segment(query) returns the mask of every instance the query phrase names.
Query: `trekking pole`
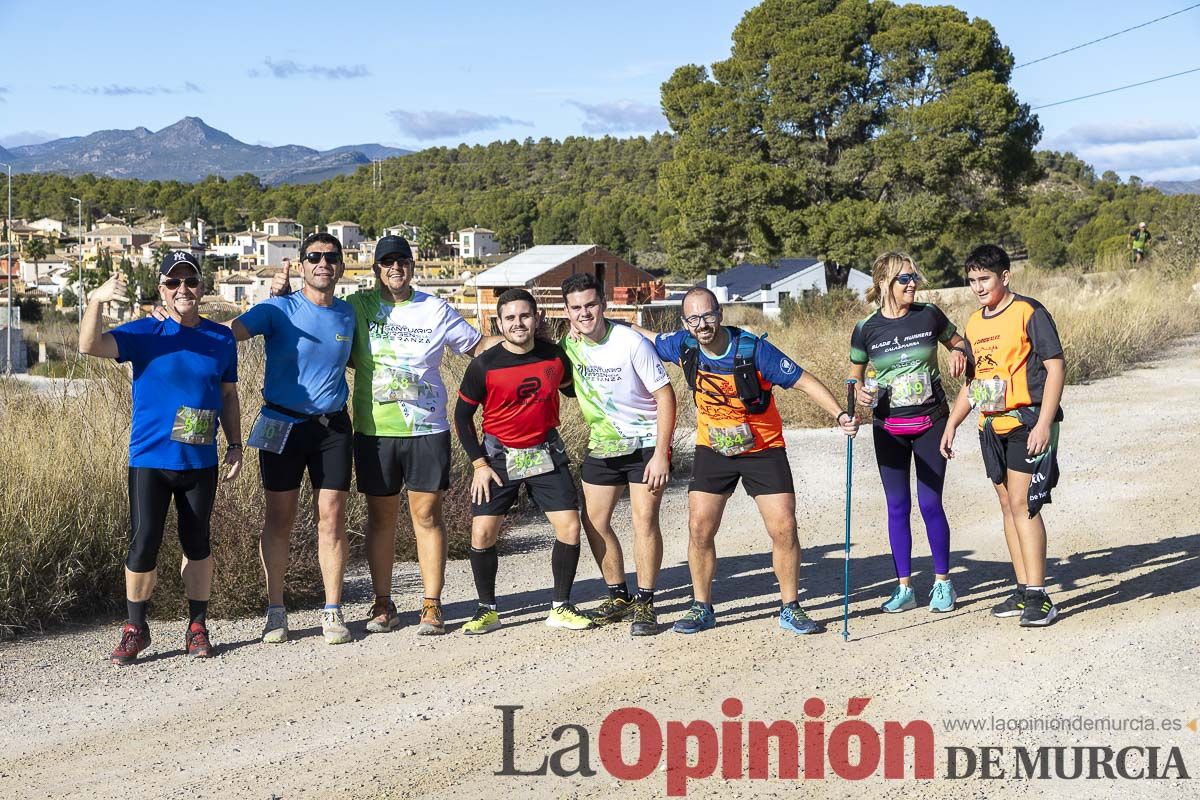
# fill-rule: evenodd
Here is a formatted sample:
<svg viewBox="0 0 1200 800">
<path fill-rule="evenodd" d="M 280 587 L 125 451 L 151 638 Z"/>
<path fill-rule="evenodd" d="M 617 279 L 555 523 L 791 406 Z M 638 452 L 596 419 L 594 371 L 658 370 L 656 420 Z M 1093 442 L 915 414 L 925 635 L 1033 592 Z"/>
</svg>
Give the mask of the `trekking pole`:
<svg viewBox="0 0 1200 800">
<path fill-rule="evenodd" d="M 842 636 L 845 643 L 849 637 L 848 622 L 850 582 L 850 551 L 852 475 L 853 451 L 853 437 L 846 437 L 847 442 L 846 461 L 845 507 L 844 584 L 843 628 Z M 856 379 L 846 379 L 847 395 L 847 413 L 854 418 Z"/>
</svg>

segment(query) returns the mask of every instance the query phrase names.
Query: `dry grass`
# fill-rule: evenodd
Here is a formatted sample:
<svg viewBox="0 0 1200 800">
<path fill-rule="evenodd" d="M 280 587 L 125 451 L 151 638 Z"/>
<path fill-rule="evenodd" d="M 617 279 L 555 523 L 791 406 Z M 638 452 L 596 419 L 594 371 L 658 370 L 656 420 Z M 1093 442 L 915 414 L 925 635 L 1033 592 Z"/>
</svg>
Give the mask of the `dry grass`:
<svg viewBox="0 0 1200 800">
<path fill-rule="evenodd" d="M 0 471 L 5 483 L 0 506 L 0 635 L 26 628 L 38 629 L 74 615 L 118 609 L 123 597 L 122 568 L 128 533 L 126 466 L 130 408 L 129 372 L 125 367 L 93 359 L 69 357 L 58 372 L 86 380 L 86 390 L 74 397 L 60 383 L 55 393 L 37 394 L 23 384 L 0 380 L 0 419 L 8 444 L 0 450 Z M 1013 288 L 1042 301 L 1055 317 L 1066 349 L 1069 381 L 1075 384 L 1112 374 L 1155 355 L 1182 336 L 1200 332 L 1200 314 L 1190 288 L 1199 276 L 1191 268 L 1097 273 L 1020 271 Z M 213 552 L 217 562 L 212 611 L 217 616 L 257 611 L 265 600 L 256 543 L 262 523 L 262 493 L 256 458 L 250 457 L 239 481 L 220 486 L 213 524 Z M 835 299 L 805 307 L 785 325 L 748 312 L 730 313 L 728 321 L 762 332 L 840 395 L 847 369 L 850 330 L 869 308 Z M 311 499 L 305 490 L 294 536 L 287 591 L 291 603 L 320 595 Z M 469 464 L 457 442 L 453 447 L 452 485 L 445 506 L 452 555 L 462 556 L 469 543 Z M 160 584 L 155 603 L 158 613 L 179 613 L 183 600 L 177 570 L 180 554 L 171 519 L 160 560 Z M 240 362 L 243 429 L 247 431 L 259 406 L 262 377 L 262 347 L 252 343 L 242 345 Z M 786 425 L 794 427 L 828 426 L 828 416 L 800 392 L 775 392 Z M 581 454 L 587 435 L 576 403 L 564 401 L 561 431 L 574 460 Z M 934 299 L 960 327 L 976 305 L 969 293 L 944 289 Z M 74 350 L 74 326 L 68 322 L 52 320 L 39 331 L 60 353 Z M 348 523 L 353 554 L 361 555 L 365 509 L 360 495 L 352 494 Z M 677 368 L 672 371 L 679 402 L 679 427 L 686 430 L 694 424 L 694 410 Z M 415 559 L 415 547 L 407 513 L 402 513 L 396 552 L 401 559 Z M 448 356 L 442 370 L 450 390 L 459 385 L 466 360 Z"/>
</svg>

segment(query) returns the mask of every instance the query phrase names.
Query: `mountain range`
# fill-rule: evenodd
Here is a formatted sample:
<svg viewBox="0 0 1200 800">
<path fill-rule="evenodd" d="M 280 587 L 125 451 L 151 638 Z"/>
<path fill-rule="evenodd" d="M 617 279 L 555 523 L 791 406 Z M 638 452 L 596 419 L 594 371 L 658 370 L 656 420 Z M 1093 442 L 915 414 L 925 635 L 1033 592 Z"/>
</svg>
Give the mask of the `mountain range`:
<svg viewBox="0 0 1200 800">
<path fill-rule="evenodd" d="M 1157 181 L 1149 182 L 1148 185 L 1158 189 L 1166 195 L 1191 194 L 1200 194 L 1200 180 L 1193 180 L 1191 181 Z"/>
<path fill-rule="evenodd" d="M 193 182 L 214 174 L 227 178 L 251 172 L 269 184 L 318 182 L 340 174 L 348 174 L 375 159 L 405 155 L 412 151 L 375 144 L 349 145 L 323 151 L 297 145 L 271 147 L 244 143 L 194 117 L 187 117 L 155 133 L 141 126 L 131 130 L 102 130 L 80 137 L 72 137 L 0 150 L 0 161 L 13 164 L 13 172 L 53 172 L 71 174 L 91 173 L 110 177 Z"/>
</svg>

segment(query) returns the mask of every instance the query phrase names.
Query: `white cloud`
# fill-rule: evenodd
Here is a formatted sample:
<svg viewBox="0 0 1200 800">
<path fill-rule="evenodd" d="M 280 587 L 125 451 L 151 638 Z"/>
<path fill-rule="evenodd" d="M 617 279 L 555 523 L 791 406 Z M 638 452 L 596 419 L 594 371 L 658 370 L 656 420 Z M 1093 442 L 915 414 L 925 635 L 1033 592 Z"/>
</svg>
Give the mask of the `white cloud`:
<svg viewBox="0 0 1200 800">
<path fill-rule="evenodd" d="M 1093 166 L 1099 174 L 1110 169 L 1125 176 L 1134 174 L 1149 180 L 1189 179 L 1181 176 L 1192 175 L 1200 171 L 1200 126 L 1186 122 L 1135 120 L 1115 123 L 1090 123 L 1073 126 L 1066 131 L 1043 142 L 1043 148 L 1073 152 Z"/>
<path fill-rule="evenodd" d="M 398 109 L 391 111 L 389 115 L 400 131 L 419 140 L 432 140 L 456 137 L 475 132 L 490 130 L 510 125 L 532 127 L 533 123 L 501 115 L 488 115 L 460 109 L 455 111 L 411 111 Z"/>
<path fill-rule="evenodd" d="M 41 144 L 61 137 L 58 134 L 42 130 L 23 130 L 0 136 L 0 146 L 9 148 L 32 144 Z"/>
<path fill-rule="evenodd" d="M 620 100 L 594 104 L 588 104 L 573 100 L 566 103 L 584 112 L 583 131 L 590 134 L 649 132 L 665 129 L 666 121 L 659 107 L 629 100 Z"/>
</svg>

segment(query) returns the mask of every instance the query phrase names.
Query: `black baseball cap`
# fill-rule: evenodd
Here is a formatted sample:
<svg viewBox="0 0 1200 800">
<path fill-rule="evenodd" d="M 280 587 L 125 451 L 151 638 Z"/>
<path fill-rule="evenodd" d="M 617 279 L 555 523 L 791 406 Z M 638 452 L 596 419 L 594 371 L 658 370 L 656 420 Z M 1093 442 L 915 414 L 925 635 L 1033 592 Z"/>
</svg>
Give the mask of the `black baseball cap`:
<svg viewBox="0 0 1200 800">
<path fill-rule="evenodd" d="M 374 259 L 376 263 L 387 256 L 398 256 L 404 259 L 412 260 L 413 256 L 410 245 L 406 239 L 400 236 L 388 235 L 378 240 L 374 253 Z"/>
<path fill-rule="evenodd" d="M 172 250 L 165 253 L 160 269 L 160 274 L 164 276 L 168 275 L 173 268 L 181 264 L 185 264 L 191 267 L 195 272 L 197 276 L 201 276 L 201 271 L 199 263 L 194 254 L 189 251 L 181 250 Z"/>
</svg>

